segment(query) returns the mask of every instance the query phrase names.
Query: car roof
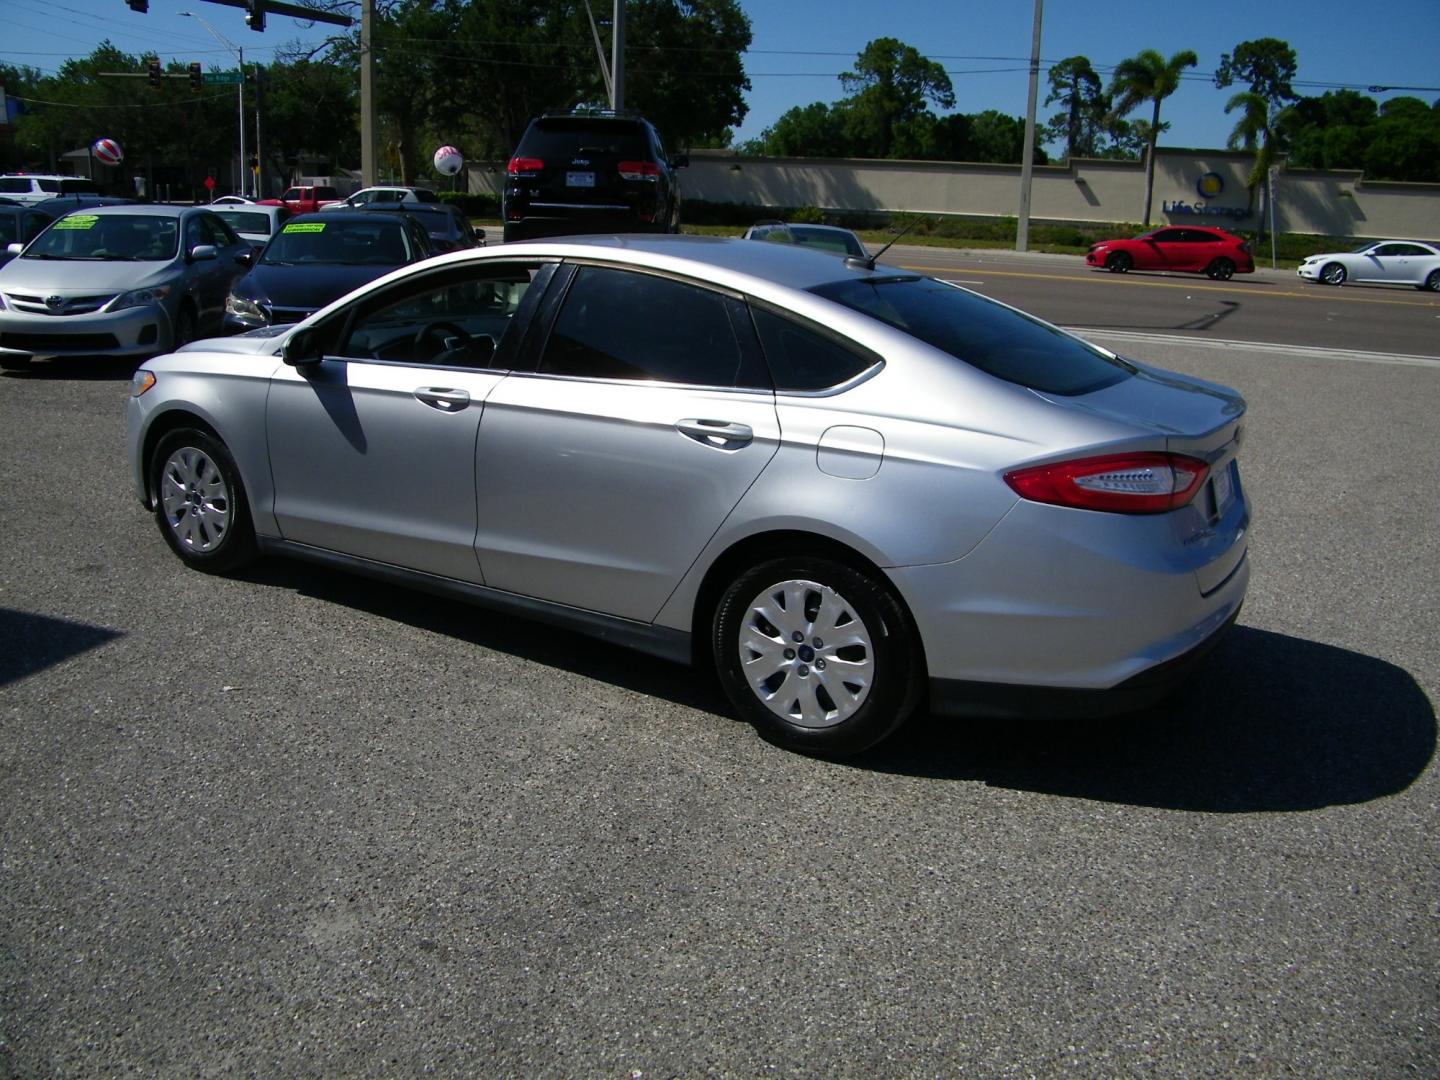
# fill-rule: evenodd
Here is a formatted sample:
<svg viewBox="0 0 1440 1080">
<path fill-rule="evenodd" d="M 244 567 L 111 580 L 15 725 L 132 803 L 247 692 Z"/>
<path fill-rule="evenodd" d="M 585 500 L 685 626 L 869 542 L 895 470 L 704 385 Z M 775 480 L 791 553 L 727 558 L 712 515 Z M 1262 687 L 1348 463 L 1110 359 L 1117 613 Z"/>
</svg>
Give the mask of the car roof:
<svg viewBox="0 0 1440 1080">
<path fill-rule="evenodd" d="M 176 206 L 149 204 L 129 204 L 125 205 L 106 205 L 82 206 L 78 208 L 88 215 L 109 216 L 123 215 L 132 216 L 173 217 L 177 218 L 188 212 L 197 211 L 209 211 L 207 206 Z"/>
<path fill-rule="evenodd" d="M 736 237 L 637 234 L 633 235 L 579 236 L 513 243 L 438 257 L 458 262 L 467 259 L 546 255 L 577 259 L 614 257 L 616 261 L 634 261 L 653 268 L 695 274 L 743 292 L 750 282 L 763 282 L 804 291 L 833 282 L 871 278 L 916 277 L 913 273 L 880 264 L 873 272 L 852 265 L 827 252 L 798 245 L 762 244 Z"/>
</svg>

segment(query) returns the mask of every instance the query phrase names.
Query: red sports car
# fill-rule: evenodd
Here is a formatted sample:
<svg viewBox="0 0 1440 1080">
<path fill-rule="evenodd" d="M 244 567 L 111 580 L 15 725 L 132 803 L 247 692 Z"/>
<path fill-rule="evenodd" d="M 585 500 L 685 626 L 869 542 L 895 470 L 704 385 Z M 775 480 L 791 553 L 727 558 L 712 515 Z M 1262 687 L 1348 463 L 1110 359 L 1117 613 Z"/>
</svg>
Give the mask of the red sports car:
<svg viewBox="0 0 1440 1080">
<path fill-rule="evenodd" d="M 1164 226 L 1130 239 L 1105 240 L 1092 245 L 1086 255 L 1087 265 L 1121 274 L 1131 270 L 1162 270 L 1204 273 L 1212 279 L 1227 280 L 1237 273 L 1254 273 L 1254 262 L 1247 241 L 1220 229 L 1192 226 L 1179 227 Z"/>
</svg>

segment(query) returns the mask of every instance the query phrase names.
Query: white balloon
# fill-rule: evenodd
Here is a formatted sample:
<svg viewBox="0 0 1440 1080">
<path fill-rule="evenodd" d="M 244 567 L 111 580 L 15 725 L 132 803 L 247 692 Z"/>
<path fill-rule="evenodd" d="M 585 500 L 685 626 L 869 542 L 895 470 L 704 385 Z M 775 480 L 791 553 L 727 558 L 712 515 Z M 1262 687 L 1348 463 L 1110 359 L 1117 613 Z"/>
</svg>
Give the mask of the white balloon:
<svg viewBox="0 0 1440 1080">
<path fill-rule="evenodd" d="M 463 165 L 463 157 L 458 149 L 452 146 L 446 145 L 436 149 L 433 160 L 435 169 L 443 175 L 454 175 L 459 172 Z"/>
</svg>

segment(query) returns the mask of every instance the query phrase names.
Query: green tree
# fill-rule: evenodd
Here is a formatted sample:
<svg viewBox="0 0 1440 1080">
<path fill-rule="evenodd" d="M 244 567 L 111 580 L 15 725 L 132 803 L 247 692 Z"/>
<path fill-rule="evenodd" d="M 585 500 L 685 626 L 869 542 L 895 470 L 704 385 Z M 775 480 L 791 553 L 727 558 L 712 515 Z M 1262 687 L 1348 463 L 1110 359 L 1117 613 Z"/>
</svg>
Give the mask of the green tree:
<svg viewBox="0 0 1440 1080">
<path fill-rule="evenodd" d="M 952 85 L 942 66 L 926 58 L 913 48 L 887 36 L 870 41 L 858 56 L 853 70 L 840 75 L 842 86 L 851 94 L 846 103 L 853 146 L 860 156 L 885 157 L 894 156 L 896 128 L 911 124 L 910 143 L 914 142 L 914 122 L 928 112 L 927 102 L 946 109 L 954 107 L 955 99 Z"/>
<path fill-rule="evenodd" d="M 291 180 L 302 153 L 320 155 L 336 163 L 354 161 L 358 155 L 358 81 L 354 69 L 327 62 L 317 62 L 303 55 L 286 55 L 263 69 L 263 121 L 262 148 L 266 157 L 266 176 Z M 325 123 L 316 123 L 316 117 L 325 117 Z"/>
<path fill-rule="evenodd" d="M 1221 90 L 1237 82 L 1249 85 L 1251 92 L 1260 96 L 1270 104 L 1272 111 L 1297 98 L 1291 84 L 1297 70 L 1296 53 L 1287 42 L 1273 38 L 1261 38 L 1240 43 L 1231 54 L 1222 54 L 1221 61 L 1214 76 L 1214 85 Z"/>
<path fill-rule="evenodd" d="M 1400 97 L 1389 100 L 1381 107 L 1380 116 L 1371 130 L 1372 137 L 1365 153 L 1364 166 L 1369 178 L 1408 181 L 1440 181 L 1440 109 L 1430 107 L 1418 98 Z"/>
<path fill-rule="evenodd" d="M 1053 65 L 1048 72 L 1050 91 L 1045 101 L 1046 106 L 1059 103 L 1063 110 L 1050 118 L 1045 130 L 1046 139 L 1064 142 L 1066 158 L 1097 155 L 1104 137 L 1107 115 L 1110 111 L 1110 100 L 1103 90 L 1101 79 L 1085 56 L 1072 56 Z"/>
<path fill-rule="evenodd" d="M 1149 227 L 1153 198 L 1155 149 L 1159 134 L 1165 129 L 1160 122 L 1161 102 L 1178 88 L 1181 74 L 1186 68 L 1195 67 L 1199 60 L 1192 50 L 1180 50 L 1167 60 L 1157 50 L 1147 49 L 1120 63 L 1113 74 L 1109 92 L 1114 100 L 1112 115 L 1119 117 L 1129 113 L 1143 103 L 1151 102 L 1152 114 L 1146 130 L 1146 175 L 1143 225 Z"/>
<path fill-rule="evenodd" d="M 1265 200 L 1262 206 L 1259 234 L 1264 238 L 1266 214 L 1273 195 L 1270 172 L 1283 141 L 1279 133 L 1287 121 L 1287 110 L 1283 108 L 1276 112 L 1270 101 L 1255 91 L 1242 91 L 1232 96 L 1225 108 L 1227 114 L 1238 109 L 1240 114 L 1227 143 L 1232 150 L 1242 148 L 1254 152 L 1254 160 L 1246 181 L 1252 204 L 1256 188 L 1263 190 Z"/>
<path fill-rule="evenodd" d="M 1329 91 L 1318 97 L 1301 97 L 1286 113 L 1284 131 L 1289 144 L 1288 160 L 1293 166 L 1314 168 L 1363 168 L 1365 153 L 1370 141 L 1369 133 L 1379 115 L 1375 99 L 1350 90 Z"/>
</svg>

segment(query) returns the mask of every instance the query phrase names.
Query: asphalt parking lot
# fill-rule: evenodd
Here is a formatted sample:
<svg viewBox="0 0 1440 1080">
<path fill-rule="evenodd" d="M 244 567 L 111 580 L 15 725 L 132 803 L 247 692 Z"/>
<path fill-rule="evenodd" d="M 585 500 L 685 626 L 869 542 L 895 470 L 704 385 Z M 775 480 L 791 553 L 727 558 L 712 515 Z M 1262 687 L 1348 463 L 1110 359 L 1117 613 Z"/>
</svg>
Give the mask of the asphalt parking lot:
<svg viewBox="0 0 1440 1080">
<path fill-rule="evenodd" d="M 123 460 L 124 369 L 66 363 L 0 382 L 0 1076 L 931 1076 L 1435 1076 L 1440 1065 L 1440 869 L 1437 865 L 1436 697 L 1440 697 L 1440 457 L 1434 452 L 1440 366 L 1148 340 L 1129 353 L 1243 389 L 1252 406 L 1242 474 L 1255 506 L 1252 590 L 1239 624 L 1185 696 L 1143 716 L 1098 722 L 961 723 L 924 718 L 864 758 L 840 765 L 779 752 L 732 718 L 708 678 L 593 641 L 299 564 L 267 563 L 231 581 L 184 571 L 136 502 Z"/>
</svg>

